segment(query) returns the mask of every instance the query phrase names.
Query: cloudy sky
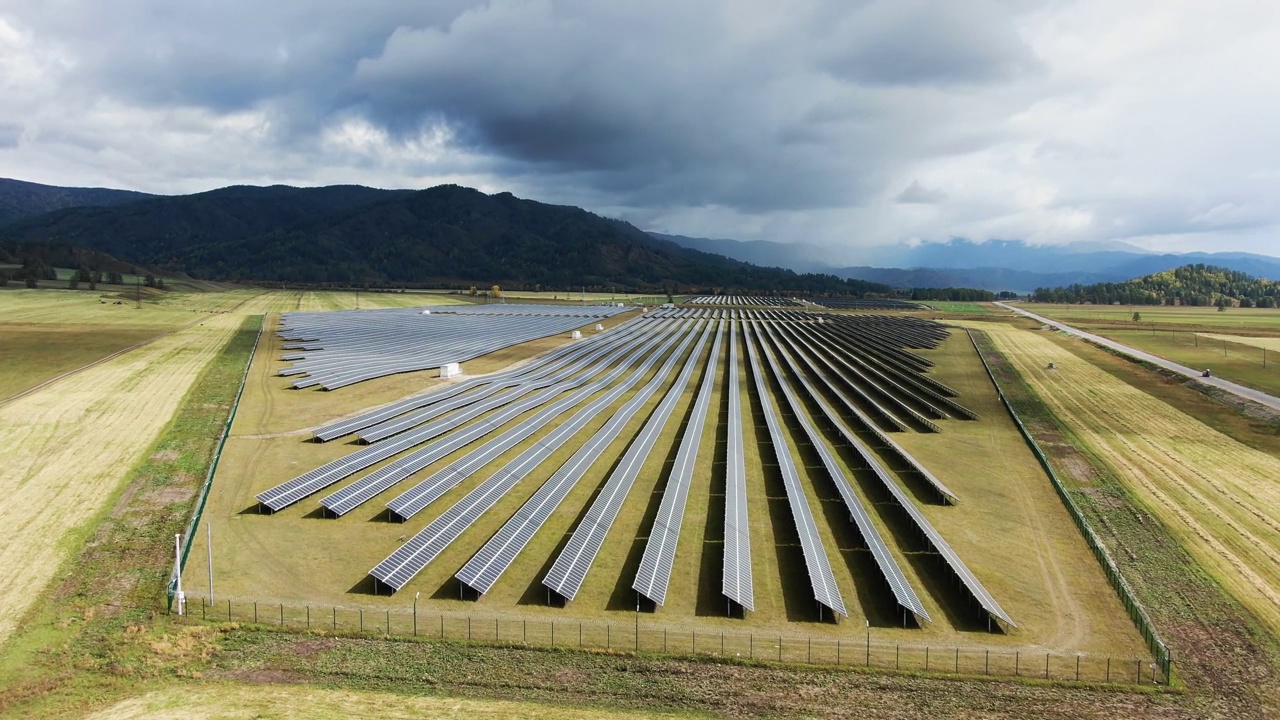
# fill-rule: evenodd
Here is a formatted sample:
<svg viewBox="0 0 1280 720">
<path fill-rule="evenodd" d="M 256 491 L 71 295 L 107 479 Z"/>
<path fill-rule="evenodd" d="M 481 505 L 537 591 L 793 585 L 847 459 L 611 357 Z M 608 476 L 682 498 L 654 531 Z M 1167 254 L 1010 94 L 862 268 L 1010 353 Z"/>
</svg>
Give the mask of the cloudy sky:
<svg viewBox="0 0 1280 720">
<path fill-rule="evenodd" d="M 1160 250 L 1240 250 L 1280 253 L 1280 2 L 1181 1 L 767 1 L 337 0 L 6 0 L 0 7 L 0 175 L 52 184 L 110 186 L 162 193 L 194 192 L 233 183 L 346 184 L 418 188 L 450 181 L 623 217 L 647 229 L 702 236 L 813 242 L 844 248 L 955 237 L 1021 239 L 1040 244 L 1120 240 Z"/>
</svg>

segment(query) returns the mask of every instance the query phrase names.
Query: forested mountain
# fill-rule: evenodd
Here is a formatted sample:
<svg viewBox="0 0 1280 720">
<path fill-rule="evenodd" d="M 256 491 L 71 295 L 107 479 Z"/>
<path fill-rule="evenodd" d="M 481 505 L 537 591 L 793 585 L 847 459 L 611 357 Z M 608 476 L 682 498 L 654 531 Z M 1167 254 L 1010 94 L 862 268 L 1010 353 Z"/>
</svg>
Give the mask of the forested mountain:
<svg viewBox="0 0 1280 720">
<path fill-rule="evenodd" d="M 86 206 L 114 206 L 154 197 L 145 193 L 131 191 L 101 188 L 80 188 L 51 186 L 0 177 L 0 224 L 6 223 L 66 208 Z"/>
<path fill-rule="evenodd" d="M 762 267 L 686 248 L 654 237 L 626 223 L 601 217 L 576 207 L 556 206 L 520 199 L 508 193 L 489 194 L 449 184 L 421 191 L 391 191 L 352 186 L 318 188 L 266 187 L 232 187 L 194 195 L 150 199 L 115 208 L 79 208 L 63 210 L 0 227 L 0 238 L 33 241 L 50 240 L 90 248 L 136 264 L 218 280 L 411 286 L 485 284 L 566 289 L 579 287 L 690 290 L 752 290 L 770 292 L 855 294 L 892 292 L 886 285 Z"/>
<path fill-rule="evenodd" d="M 1055 288 L 1037 288 L 1030 299 L 1038 302 L 1153 305 L 1276 307 L 1280 302 L 1280 283 L 1254 277 L 1245 273 L 1205 264 L 1192 264 L 1119 283 L 1078 284 Z"/>
</svg>

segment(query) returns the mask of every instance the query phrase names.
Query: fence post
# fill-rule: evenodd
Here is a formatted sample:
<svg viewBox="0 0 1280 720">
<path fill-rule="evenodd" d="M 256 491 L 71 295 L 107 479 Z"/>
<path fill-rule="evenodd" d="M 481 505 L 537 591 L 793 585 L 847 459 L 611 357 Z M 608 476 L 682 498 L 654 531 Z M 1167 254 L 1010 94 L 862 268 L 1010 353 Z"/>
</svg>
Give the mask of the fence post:
<svg viewBox="0 0 1280 720">
<path fill-rule="evenodd" d="M 1111 668 L 1111 658 L 1112 657 L 1108 656 L 1106 666 L 1106 682 L 1108 683 L 1110 682 Z"/>
<path fill-rule="evenodd" d="M 808 639 L 807 662 L 812 665 L 812 639 L 810 636 Z"/>
<path fill-rule="evenodd" d="M 1080 679 L 1080 658 L 1081 658 L 1080 654 L 1077 654 L 1076 661 L 1076 680 L 1079 681 Z"/>
<path fill-rule="evenodd" d="M 955 673 L 958 674 L 959 672 L 959 661 L 960 649 L 961 648 L 957 647 L 955 653 Z"/>
<path fill-rule="evenodd" d="M 253 615 L 254 621 L 253 619 L 254 624 L 259 624 L 258 609 L 258 605 L 255 600 L 253 603 Z"/>
<path fill-rule="evenodd" d="M 232 610 L 231 601 L 232 600 L 228 599 L 228 621 L 230 622 L 232 619 Z"/>
<path fill-rule="evenodd" d="M 284 621 L 283 604 L 281 603 L 279 604 L 280 622 L 280 626 L 283 627 L 284 625 Z"/>
<path fill-rule="evenodd" d="M 306 627 L 309 631 L 310 625 L 310 612 L 309 605 L 306 605 Z"/>
<path fill-rule="evenodd" d="M 363 616 L 363 610 L 362 607 L 359 611 L 359 631 L 362 635 L 364 631 Z"/>
<path fill-rule="evenodd" d="M 333 619 L 332 623 L 333 623 L 332 627 L 333 631 L 336 631 L 336 606 L 333 606 Z"/>
<path fill-rule="evenodd" d="M 1046 653 L 1045 674 L 1044 676 L 1047 680 L 1049 677 L 1050 653 Z"/>
<path fill-rule="evenodd" d="M 471 621 L 472 619 L 470 615 L 468 615 L 467 620 L 467 640 L 471 642 L 472 636 L 472 626 L 471 628 L 472 623 Z"/>
<path fill-rule="evenodd" d="M 1020 676 L 1020 651 L 1015 651 L 1015 676 Z"/>
<path fill-rule="evenodd" d="M 611 651 L 611 623 L 606 623 L 606 649 Z"/>
<path fill-rule="evenodd" d="M 841 663 L 841 641 L 837 638 L 837 665 L 839 666 Z"/>
<path fill-rule="evenodd" d="M 900 669 L 900 642 L 895 645 L 895 669 Z"/>
<path fill-rule="evenodd" d="M 202 596 L 201 600 L 202 620 L 207 620 L 207 616 L 206 603 L 204 598 Z"/>
<path fill-rule="evenodd" d="M 989 660 L 990 650 L 986 649 L 985 653 L 984 674 L 988 675 L 990 674 L 989 669 Z"/>
<path fill-rule="evenodd" d="M 927 672 L 929 668 L 929 663 L 930 647 L 926 645 L 925 662 L 925 671 Z"/>
</svg>

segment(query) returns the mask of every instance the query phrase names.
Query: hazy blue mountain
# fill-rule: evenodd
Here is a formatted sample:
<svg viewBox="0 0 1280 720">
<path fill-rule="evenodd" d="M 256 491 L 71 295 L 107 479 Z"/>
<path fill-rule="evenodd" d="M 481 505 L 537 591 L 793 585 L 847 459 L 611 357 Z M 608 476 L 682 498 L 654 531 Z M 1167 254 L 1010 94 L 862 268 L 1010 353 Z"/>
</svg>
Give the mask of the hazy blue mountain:
<svg viewBox="0 0 1280 720">
<path fill-rule="evenodd" d="M 745 242 L 671 236 L 663 236 L 688 248 L 707 249 L 738 259 L 754 258 L 798 271 L 829 272 L 839 276 L 885 283 L 895 287 L 971 287 L 997 291 L 1031 292 L 1034 288 L 1122 281 L 1194 263 L 1206 263 L 1264 278 L 1280 278 L 1280 258 L 1248 253 L 1217 253 L 1157 254 L 1123 242 L 1078 243 L 1064 246 L 1037 246 L 1018 241 L 990 241 L 983 244 L 957 238 L 944 243 L 840 249 L 762 241 Z M 853 263 L 840 266 L 841 258 L 856 257 Z"/>
</svg>

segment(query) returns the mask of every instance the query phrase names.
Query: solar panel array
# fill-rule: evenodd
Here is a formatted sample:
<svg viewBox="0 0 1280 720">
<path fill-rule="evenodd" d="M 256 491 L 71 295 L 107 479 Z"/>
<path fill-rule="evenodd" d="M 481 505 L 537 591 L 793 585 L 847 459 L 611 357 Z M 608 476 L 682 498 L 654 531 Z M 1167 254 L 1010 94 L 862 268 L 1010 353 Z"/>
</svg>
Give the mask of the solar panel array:
<svg viewBox="0 0 1280 720">
<path fill-rule="evenodd" d="M 683 304 L 690 305 L 704 305 L 742 307 L 798 307 L 801 303 L 793 299 L 774 296 L 747 296 L 725 295 L 714 295 L 712 296 L 697 296 L 689 299 Z"/>
<path fill-rule="evenodd" d="M 567 600 L 572 600 L 576 595 L 618 514 L 634 482 L 674 409 L 696 367 L 713 326 L 708 324 L 677 378 L 618 463 L 583 519 L 543 580 L 545 586 Z M 708 361 L 708 367 L 714 368 L 714 349 L 713 359 Z"/>
<path fill-rule="evenodd" d="M 916 317 L 816 313 L 760 304 L 736 307 L 725 301 L 721 306 L 664 308 L 562 346 L 517 368 L 451 383 L 314 431 L 319 442 L 354 435 L 369 444 L 257 495 L 263 508 L 276 512 L 336 484 L 337 490 L 318 499 L 327 514 L 340 517 L 371 501 L 382 501 L 391 517 L 412 524 L 425 514 L 421 528 L 369 572 L 378 587 L 399 591 L 484 518 L 494 532 L 454 575 L 463 585 L 484 594 L 496 585 L 600 459 L 616 462 L 593 490 L 593 499 L 541 583 L 567 601 L 578 596 L 620 514 L 634 502 L 632 489 L 679 407 L 686 407 L 689 419 L 673 444 L 674 457 L 652 525 L 639 528 L 645 547 L 631 588 L 660 607 L 666 604 L 676 562 L 686 553 L 679 543 L 691 489 L 706 480 L 695 471 L 707 424 L 717 424 L 716 397 L 727 410 L 725 464 L 712 466 L 724 481 L 722 593 L 734 608 L 755 609 L 750 507 L 758 501 L 748 493 L 741 390 L 759 404 L 763 426 L 757 439 L 771 447 L 808 575 L 808 587 L 819 606 L 839 616 L 848 614 L 806 487 L 831 486 L 848 515 L 848 530 L 861 538 L 874 562 L 874 575 L 905 614 L 928 622 L 930 609 L 900 564 L 933 556 L 990 617 L 1012 627 L 1012 620 L 900 486 L 899 476 L 933 492 L 941 503 L 958 503 L 958 497 L 891 437 L 897 432 L 946 432 L 942 420 L 978 419 L 956 400 L 956 391 L 928 376 L 932 361 L 914 351 L 934 348 L 948 336 L 944 327 Z M 519 305 L 435 311 L 419 318 L 457 316 L 474 323 L 557 321 L 584 325 L 583 318 L 545 305 L 521 315 Z M 878 525 L 890 511 L 919 531 L 926 553 L 895 552 Z M 554 456 L 571 453 L 538 488 L 518 491 L 526 499 L 509 518 L 492 517 L 495 507 Z M 793 459 L 797 442 L 814 449 L 820 465 L 800 469 Z M 424 513 L 455 488 L 467 491 L 449 507 Z M 644 409 L 653 407 L 633 436 L 624 432 Z M 312 348 L 315 339 L 294 329 L 299 345 Z M 604 307 L 576 308 L 604 318 Z M 687 401 L 695 373 L 700 375 L 695 394 Z M 595 432 L 580 440 L 586 428 L 603 421 Z"/>
<path fill-rule="evenodd" d="M 678 349 L 670 356 L 654 378 L 629 400 L 551 476 L 499 531 L 488 541 L 455 576 L 466 585 L 483 594 L 489 590 L 579 480 L 600 457 L 602 451 L 617 438 L 620 431 L 659 388 L 668 381 L 670 371 L 693 338 L 693 333 L 687 333 Z M 575 432 L 593 419 L 598 412 L 593 409 L 583 409 L 565 424 L 576 425 Z M 637 380 L 660 356 L 654 355 L 634 374 Z"/>
<path fill-rule="evenodd" d="M 398 309 L 328 312 L 288 313 L 282 316 L 281 339 L 295 341 L 285 348 L 302 350 L 282 357 L 294 364 L 279 373 L 285 376 L 306 375 L 291 386 L 297 389 L 318 386 L 328 391 L 388 375 L 437 368 L 447 363 L 463 362 L 503 348 L 579 328 L 591 322 L 628 311 L 624 308 L 605 306 L 492 305 L 417 309 Z"/>
<path fill-rule="evenodd" d="M 690 487 L 707 417 L 724 334 L 724 324 L 721 320 L 689 422 L 682 437 L 673 468 L 669 476 L 655 521 L 649 535 L 637 574 L 632 586 L 639 593 L 659 606 L 664 605 L 674 563 Z M 690 365 L 678 385 L 682 389 L 694 367 Z"/>
<path fill-rule="evenodd" d="M 786 495 L 801 548 L 814 598 L 818 603 L 841 615 L 848 614 L 836 583 L 829 559 L 800 481 L 789 443 L 776 412 L 772 405 L 757 352 L 750 322 L 744 328 L 750 367 L 778 467 L 785 487 Z"/>
</svg>

